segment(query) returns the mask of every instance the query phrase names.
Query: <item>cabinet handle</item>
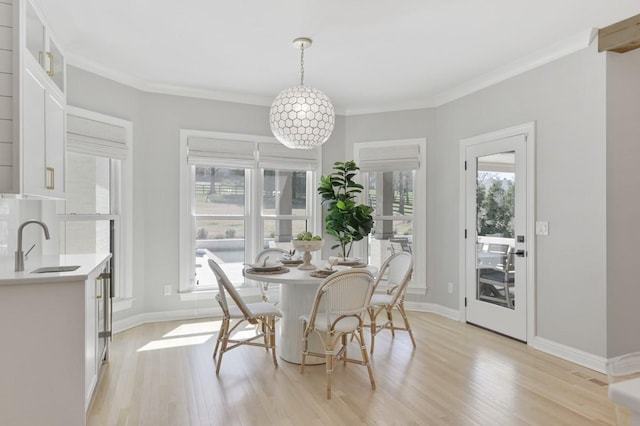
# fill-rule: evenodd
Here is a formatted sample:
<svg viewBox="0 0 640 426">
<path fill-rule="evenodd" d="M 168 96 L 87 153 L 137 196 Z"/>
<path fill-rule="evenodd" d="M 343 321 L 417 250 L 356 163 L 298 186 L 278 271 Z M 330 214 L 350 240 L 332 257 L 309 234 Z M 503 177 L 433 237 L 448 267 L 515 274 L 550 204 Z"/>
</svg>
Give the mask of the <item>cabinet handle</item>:
<svg viewBox="0 0 640 426">
<path fill-rule="evenodd" d="M 97 287 L 96 292 L 96 299 L 102 299 L 103 285 L 102 279 L 103 280 L 102 276 L 98 276 L 96 279 L 96 283 Z M 98 291 L 99 288 L 99 293 Z"/>
<path fill-rule="evenodd" d="M 54 70 L 54 57 L 53 53 L 49 51 L 50 52 L 46 52 L 46 54 L 49 59 L 49 65 L 47 73 L 50 77 L 53 77 L 55 73 Z"/>
<path fill-rule="evenodd" d="M 55 188 L 55 169 L 52 167 L 46 167 L 46 180 L 45 185 L 46 189 L 50 190 L 54 190 Z"/>
</svg>

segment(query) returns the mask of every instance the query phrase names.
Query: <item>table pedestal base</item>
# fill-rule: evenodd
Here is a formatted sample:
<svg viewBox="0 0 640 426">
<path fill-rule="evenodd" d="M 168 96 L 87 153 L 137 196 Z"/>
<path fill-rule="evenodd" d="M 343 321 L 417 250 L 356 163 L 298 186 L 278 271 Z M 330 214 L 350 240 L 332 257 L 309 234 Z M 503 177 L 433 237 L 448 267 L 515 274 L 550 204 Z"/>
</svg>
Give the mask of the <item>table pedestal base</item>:
<svg viewBox="0 0 640 426">
<path fill-rule="evenodd" d="M 317 285 L 280 285 L 280 301 L 278 307 L 283 313 L 283 317 L 278 321 L 279 327 L 279 332 L 278 339 L 276 343 L 279 356 L 284 360 L 293 363 L 300 364 L 302 360 L 302 353 L 303 345 L 302 341 L 303 323 L 299 316 L 310 314 L 317 289 Z M 323 346 L 317 334 L 313 333 L 309 338 L 309 350 L 320 353 L 324 352 Z M 325 362 L 324 358 L 312 357 L 307 357 L 306 364 L 320 364 Z"/>
</svg>

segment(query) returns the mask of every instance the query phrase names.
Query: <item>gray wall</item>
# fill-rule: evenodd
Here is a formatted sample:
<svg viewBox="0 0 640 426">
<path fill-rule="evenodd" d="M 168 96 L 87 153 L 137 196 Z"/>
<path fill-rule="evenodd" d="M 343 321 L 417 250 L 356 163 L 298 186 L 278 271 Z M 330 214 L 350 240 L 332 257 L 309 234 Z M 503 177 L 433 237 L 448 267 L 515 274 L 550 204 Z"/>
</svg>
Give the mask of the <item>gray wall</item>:
<svg viewBox="0 0 640 426">
<path fill-rule="evenodd" d="M 428 142 L 427 239 L 427 294 L 419 300 L 458 310 L 460 281 L 459 260 L 459 147 L 460 139 L 532 121 L 536 121 L 536 219 L 550 222 L 550 235 L 537 237 L 536 297 L 537 336 L 602 357 L 614 350 L 622 349 L 623 336 L 613 333 L 607 349 L 607 313 L 612 326 L 624 324 L 625 316 L 607 310 L 607 248 L 624 253 L 632 243 L 618 244 L 627 229 L 621 229 L 607 239 L 607 190 L 611 191 L 609 202 L 609 215 L 623 215 L 627 196 L 632 188 L 637 191 L 637 180 L 628 180 L 618 191 L 610 185 L 624 177 L 622 172 L 612 172 L 618 161 L 631 161 L 631 156 L 624 157 L 627 129 L 616 123 L 617 133 L 607 133 L 606 110 L 607 56 L 596 52 L 592 47 L 437 108 L 337 118 L 336 130 L 323 149 L 323 171 L 327 173 L 334 161 L 353 157 L 353 142 L 426 137 Z M 195 302 L 181 303 L 177 296 L 162 296 L 162 284 L 178 285 L 178 222 L 180 205 L 178 200 L 179 170 L 178 159 L 179 129 L 183 128 L 268 135 L 268 108 L 214 101 L 144 93 L 74 68 L 69 68 L 69 104 L 132 120 L 134 125 L 134 269 L 136 309 L 129 314 L 184 309 L 196 306 Z M 626 288 L 611 285 L 608 295 L 611 301 L 630 303 Z M 627 287 L 631 281 L 631 272 L 620 278 L 609 268 L 609 275 Z M 455 294 L 447 294 L 446 282 L 455 282 Z M 607 149 L 607 136 L 621 140 Z M 198 307 L 213 306 L 210 302 L 197 302 Z"/>
<path fill-rule="evenodd" d="M 426 136 L 428 140 L 427 275 L 428 290 L 425 301 L 458 310 L 459 289 L 463 288 L 459 268 L 459 213 L 460 139 L 533 121 L 537 122 L 536 185 L 536 218 L 550 222 L 550 235 L 537 238 L 536 296 L 537 300 L 537 336 L 600 356 L 606 356 L 606 315 L 605 166 L 605 56 L 590 48 L 536 69 L 435 109 L 348 117 L 346 136 L 348 153 L 353 142 Z M 453 295 L 447 292 L 447 282 L 454 282 L 456 290 Z"/>
<path fill-rule="evenodd" d="M 439 281 L 440 277 L 436 275 L 444 270 L 435 266 L 440 260 L 440 250 L 438 244 L 455 243 L 455 239 L 451 240 L 439 234 L 438 225 L 427 218 L 432 216 L 431 208 L 436 205 L 431 202 L 434 183 L 437 179 L 441 163 L 440 153 L 435 142 L 435 109 L 429 109 L 413 110 L 351 116 L 347 118 L 345 137 L 344 156 L 350 159 L 354 157 L 353 143 L 416 138 L 427 138 L 427 194 L 427 213 L 416 220 L 426 221 L 427 245 L 426 273 L 427 285 L 427 295 L 409 294 L 406 300 L 418 302 L 432 302 L 444 300 L 435 296 L 438 291 L 432 284 Z M 457 270 L 452 270 L 449 275 L 457 278 Z M 456 282 L 456 279 L 450 279 L 445 281 L 445 294 L 447 282 Z M 416 263 L 424 261 L 416 259 Z"/>
<path fill-rule="evenodd" d="M 640 227 L 637 222 L 640 217 L 640 175 L 638 163 L 640 156 L 640 49 L 622 55 L 613 53 L 607 54 L 607 185 L 607 318 L 608 352 L 609 357 L 640 350 L 640 310 L 637 303 L 640 298 L 640 281 L 638 277 L 638 241 L 640 241 Z"/>
<path fill-rule="evenodd" d="M 133 221 L 132 225 L 133 239 L 133 257 L 130 262 L 134 265 L 132 272 L 133 284 L 133 296 L 136 300 L 131 310 L 114 314 L 114 320 L 141 313 L 145 311 L 145 287 L 139 284 L 145 282 L 145 235 L 146 209 L 142 195 L 146 191 L 144 180 L 139 178 L 138 168 L 141 163 L 144 154 L 140 131 L 141 125 L 141 104 L 143 96 L 141 92 L 108 79 L 71 67 L 67 67 L 67 104 L 127 120 L 133 121 L 133 144 L 131 153 L 133 160 Z"/>
<path fill-rule="evenodd" d="M 536 122 L 536 156 L 535 160 L 536 220 L 549 221 L 550 235 L 536 237 L 536 336 L 600 356 L 606 356 L 606 233 L 605 198 L 606 194 L 605 131 L 605 55 L 598 54 L 594 46 L 438 108 L 438 143 L 445 145 L 446 158 L 457 158 L 460 139 L 532 121 Z M 459 176 L 457 164 L 451 163 L 441 181 L 448 183 L 433 195 L 437 203 L 453 205 Z M 441 221 L 451 235 L 456 235 L 457 222 L 446 217 L 447 211 L 439 211 L 432 220 Z M 446 269 L 455 268 L 458 252 L 448 247 Z M 456 302 L 450 298 L 447 303 Z"/>
</svg>

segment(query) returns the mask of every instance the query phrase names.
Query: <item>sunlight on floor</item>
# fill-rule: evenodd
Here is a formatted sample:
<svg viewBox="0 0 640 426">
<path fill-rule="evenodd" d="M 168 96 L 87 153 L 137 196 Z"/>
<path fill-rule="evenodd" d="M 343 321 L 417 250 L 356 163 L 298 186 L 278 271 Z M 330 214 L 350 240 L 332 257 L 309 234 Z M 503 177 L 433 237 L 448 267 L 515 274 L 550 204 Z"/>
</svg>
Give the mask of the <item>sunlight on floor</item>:
<svg viewBox="0 0 640 426">
<path fill-rule="evenodd" d="M 177 327 L 165 334 L 163 337 L 173 337 L 190 335 L 208 333 L 217 333 L 221 325 L 221 320 L 211 321 L 184 324 Z"/>
<path fill-rule="evenodd" d="M 164 334 L 162 340 L 152 340 L 137 350 L 138 352 L 172 348 L 197 345 L 202 344 L 213 338 L 220 328 L 221 323 L 220 319 L 215 321 L 206 321 L 183 324 Z"/>
<path fill-rule="evenodd" d="M 162 349 L 174 348 L 179 347 L 197 345 L 202 344 L 206 342 L 215 335 L 213 334 L 204 334 L 195 336 L 183 337 L 161 340 L 155 340 L 148 343 L 139 349 L 138 348 L 138 352 Z"/>
</svg>

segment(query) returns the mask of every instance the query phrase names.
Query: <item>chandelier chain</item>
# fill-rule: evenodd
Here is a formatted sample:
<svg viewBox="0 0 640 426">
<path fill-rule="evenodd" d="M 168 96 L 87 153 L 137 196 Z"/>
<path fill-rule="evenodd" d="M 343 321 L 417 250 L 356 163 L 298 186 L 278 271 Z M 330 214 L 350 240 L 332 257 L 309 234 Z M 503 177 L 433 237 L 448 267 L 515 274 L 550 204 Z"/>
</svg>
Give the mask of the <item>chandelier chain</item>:
<svg viewBox="0 0 640 426">
<path fill-rule="evenodd" d="M 304 84 L 304 45 L 301 45 L 300 49 L 301 51 L 301 56 L 300 60 L 301 66 L 301 80 L 300 85 L 303 86 Z"/>
</svg>

